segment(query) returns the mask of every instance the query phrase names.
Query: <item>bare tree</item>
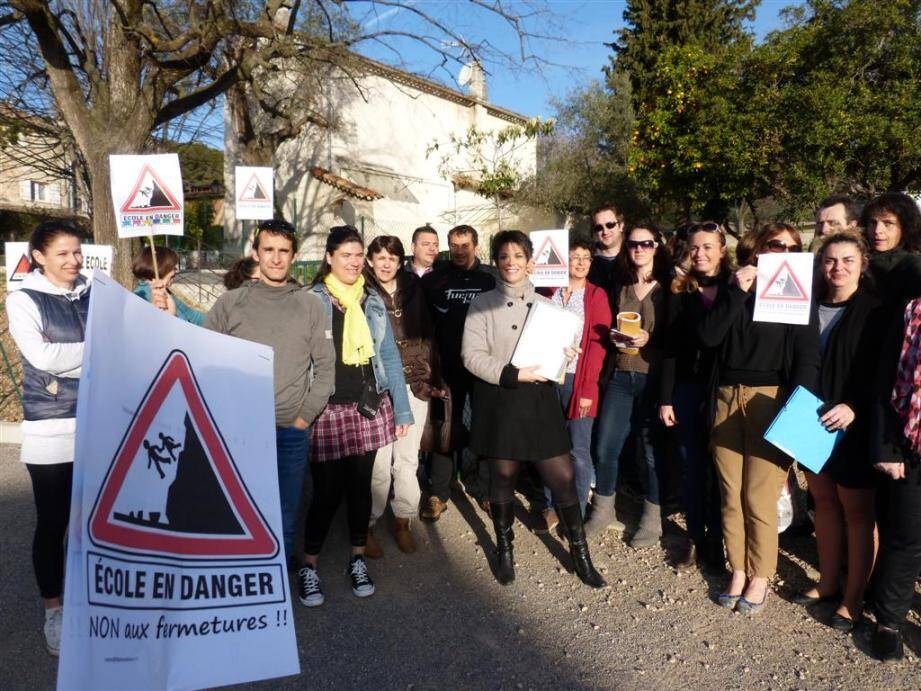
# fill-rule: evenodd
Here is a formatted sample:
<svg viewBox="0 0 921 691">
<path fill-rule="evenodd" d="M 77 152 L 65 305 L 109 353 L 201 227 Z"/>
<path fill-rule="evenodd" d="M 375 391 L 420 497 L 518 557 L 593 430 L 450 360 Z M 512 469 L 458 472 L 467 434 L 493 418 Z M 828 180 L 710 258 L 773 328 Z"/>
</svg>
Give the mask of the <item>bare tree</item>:
<svg viewBox="0 0 921 691">
<path fill-rule="evenodd" d="M 526 0 L 510 5 L 504 0 L 482 0 L 426 6 L 411 0 L 373 0 L 357 3 L 341 0 L 173 0 L 0 0 L 0 33 L 5 44 L 24 36 L 24 45 L 34 45 L 40 60 L 36 70 L 24 70 L 20 77 L 24 98 L 41 110 L 53 105 L 85 166 L 91 199 L 95 241 L 116 246 L 114 276 L 128 285 L 130 243 L 118 242 L 111 196 L 108 155 L 144 152 L 156 129 L 199 108 L 239 84 L 259 102 L 258 79 L 295 60 L 306 60 L 308 64 L 345 64 L 350 51 L 362 44 L 383 44 L 398 54 L 410 41 L 437 54 L 441 68 L 475 58 L 483 62 L 500 59 L 520 64 L 537 61 L 531 43 L 547 37 L 533 28 L 546 13 L 542 3 Z M 486 16 L 500 19 L 514 38 L 511 50 L 485 40 L 468 40 L 460 27 L 476 27 Z M 297 128 L 318 123 L 303 117 L 297 102 L 273 104 Z M 286 136 L 283 126 L 273 137 Z M 3 55 L 4 70 L 11 56 Z M 270 138 L 261 153 L 272 147 Z"/>
</svg>

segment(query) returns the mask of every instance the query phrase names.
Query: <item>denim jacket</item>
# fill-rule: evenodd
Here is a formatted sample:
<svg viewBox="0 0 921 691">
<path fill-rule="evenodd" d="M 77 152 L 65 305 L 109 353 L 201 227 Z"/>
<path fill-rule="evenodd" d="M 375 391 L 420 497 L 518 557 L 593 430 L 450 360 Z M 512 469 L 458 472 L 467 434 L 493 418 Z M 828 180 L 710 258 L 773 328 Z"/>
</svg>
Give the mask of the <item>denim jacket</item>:
<svg viewBox="0 0 921 691">
<path fill-rule="evenodd" d="M 366 298 L 364 304 L 364 312 L 373 338 L 375 355 L 370 359 L 378 392 L 389 391 L 392 400 L 394 412 L 394 423 L 398 425 L 414 423 L 408 397 L 401 356 L 395 340 L 383 300 L 374 289 L 366 286 Z M 330 332 L 332 328 L 332 311 L 333 307 L 331 297 L 323 284 L 317 284 L 308 289 L 320 298 L 326 310 Z"/>
</svg>

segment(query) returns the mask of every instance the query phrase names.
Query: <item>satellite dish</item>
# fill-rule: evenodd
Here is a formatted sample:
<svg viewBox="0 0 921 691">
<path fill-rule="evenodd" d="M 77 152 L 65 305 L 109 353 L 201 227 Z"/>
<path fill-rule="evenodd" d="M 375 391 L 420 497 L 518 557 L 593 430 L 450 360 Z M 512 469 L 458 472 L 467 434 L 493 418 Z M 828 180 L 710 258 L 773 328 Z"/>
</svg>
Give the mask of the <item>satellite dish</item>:
<svg viewBox="0 0 921 691">
<path fill-rule="evenodd" d="M 473 68 L 471 64 L 465 64 L 461 70 L 458 78 L 458 82 L 460 86 L 465 86 L 470 85 L 472 81 L 474 76 L 474 72 Z"/>
</svg>

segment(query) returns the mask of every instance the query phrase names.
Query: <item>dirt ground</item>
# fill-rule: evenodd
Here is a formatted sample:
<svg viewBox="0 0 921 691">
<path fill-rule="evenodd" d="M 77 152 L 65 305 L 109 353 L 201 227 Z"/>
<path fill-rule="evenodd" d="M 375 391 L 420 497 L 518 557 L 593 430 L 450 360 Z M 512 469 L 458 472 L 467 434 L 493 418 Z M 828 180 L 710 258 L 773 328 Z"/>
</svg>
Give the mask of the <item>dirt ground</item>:
<svg viewBox="0 0 921 691">
<path fill-rule="evenodd" d="M 807 611 L 785 599 L 814 575 L 815 554 L 811 537 L 782 537 L 780 572 L 767 607 L 753 619 L 721 609 L 713 599 L 726 582 L 719 576 L 697 572 L 682 574 L 667 566 L 683 535 L 679 523 L 670 521 L 662 547 L 635 552 L 613 533 L 593 545 L 594 560 L 611 585 L 597 592 L 581 585 L 570 572 L 564 544 L 554 536 L 533 534 L 520 519 L 515 525 L 518 579 L 509 587 L 498 586 L 491 573 L 492 529 L 485 514 L 456 491 L 448 512 L 437 523 L 415 525 L 420 548 L 416 555 L 400 555 L 386 530 L 380 535 L 386 558 L 369 563 L 378 593 L 364 601 L 351 596 L 344 570 L 348 552 L 342 514 L 319 562 L 328 602 L 312 611 L 294 603 L 302 675 L 260 683 L 249 688 L 514 689 L 670 689 L 674 688 L 775 689 L 918 689 L 921 685 L 917 656 L 921 650 L 918 611 L 913 612 L 905 661 L 883 664 L 868 656 L 867 627 L 848 637 L 822 624 L 828 610 Z M 18 446 L 0 446 L 0 585 L 0 617 L 6 633 L 0 637 L 0 689 L 48 689 L 55 684 L 56 665 L 41 646 L 40 611 L 29 558 L 34 515 L 28 476 L 18 461 Z M 634 500 L 622 517 L 630 527 L 636 523 L 638 505 Z M 518 518 L 529 521 L 523 507 Z"/>
<path fill-rule="evenodd" d="M 0 420 L 16 422 L 22 419 L 22 408 L 7 364 L 0 355 Z M 0 344 L 13 370 L 13 375 L 17 383 L 21 382 L 22 372 L 19 352 L 9 335 L 7 317 L 5 308 L 6 286 L 5 273 L 0 272 Z"/>
</svg>

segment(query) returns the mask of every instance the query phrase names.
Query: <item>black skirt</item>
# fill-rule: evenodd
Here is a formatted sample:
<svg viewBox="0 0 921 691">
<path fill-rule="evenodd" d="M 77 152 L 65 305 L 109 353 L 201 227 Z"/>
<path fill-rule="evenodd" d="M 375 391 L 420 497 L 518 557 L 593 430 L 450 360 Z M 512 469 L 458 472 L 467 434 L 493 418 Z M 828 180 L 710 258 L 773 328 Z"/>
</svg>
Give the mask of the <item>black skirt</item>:
<svg viewBox="0 0 921 691">
<path fill-rule="evenodd" d="M 835 483 L 849 489 L 869 489 L 875 487 L 881 474 L 874 468 L 870 460 L 870 441 L 869 426 L 865 417 L 857 420 L 846 432 L 835 448 L 822 472 L 831 476 Z"/>
<path fill-rule="evenodd" d="M 570 441 L 566 426 L 566 421 L 555 384 L 549 383 L 535 383 L 521 384 L 516 388 L 504 388 L 475 379 L 472 394 L 472 406 L 470 448 L 476 454 L 487 457 L 521 461 L 538 461 L 570 453 Z"/>
</svg>

